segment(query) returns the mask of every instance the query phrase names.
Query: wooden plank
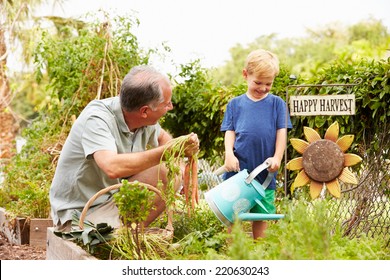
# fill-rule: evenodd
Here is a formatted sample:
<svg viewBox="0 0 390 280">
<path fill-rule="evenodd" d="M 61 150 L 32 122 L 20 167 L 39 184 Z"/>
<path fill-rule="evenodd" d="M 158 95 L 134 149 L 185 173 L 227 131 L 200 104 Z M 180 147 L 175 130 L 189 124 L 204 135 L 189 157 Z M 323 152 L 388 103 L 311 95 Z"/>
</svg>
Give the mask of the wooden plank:
<svg viewBox="0 0 390 280">
<path fill-rule="evenodd" d="M 11 244 L 20 245 L 29 244 L 29 226 L 30 228 L 29 220 L 25 218 L 21 218 L 17 217 L 16 218 L 12 218 L 7 214 L 5 209 L 0 207 L 0 229 L 4 234 L 7 238 Z"/>
<path fill-rule="evenodd" d="M 71 241 L 65 240 L 59 237 L 54 234 L 54 228 L 50 226 L 47 230 L 47 242 L 46 259 L 49 260 L 96 260 L 98 259 L 91 255 L 75 243 Z"/>
<path fill-rule="evenodd" d="M 30 239 L 29 241 L 31 246 L 34 246 L 42 248 L 46 248 L 47 234 L 47 228 L 53 226 L 53 222 L 52 219 L 31 219 L 30 222 Z"/>
</svg>

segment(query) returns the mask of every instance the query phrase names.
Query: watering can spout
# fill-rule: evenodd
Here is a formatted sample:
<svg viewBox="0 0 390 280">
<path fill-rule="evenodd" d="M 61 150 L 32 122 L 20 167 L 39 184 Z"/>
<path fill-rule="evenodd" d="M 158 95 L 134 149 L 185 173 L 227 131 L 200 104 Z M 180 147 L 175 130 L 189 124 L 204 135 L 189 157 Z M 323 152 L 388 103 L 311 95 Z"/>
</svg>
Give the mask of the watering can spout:
<svg viewBox="0 0 390 280">
<path fill-rule="evenodd" d="M 270 214 L 256 213 L 252 213 L 246 212 L 248 213 L 239 213 L 238 215 L 238 219 L 242 221 L 252 221 L 271 220 L 278 220 L 284 218 L 284 215 L 282 214 Z"/>
</svg>

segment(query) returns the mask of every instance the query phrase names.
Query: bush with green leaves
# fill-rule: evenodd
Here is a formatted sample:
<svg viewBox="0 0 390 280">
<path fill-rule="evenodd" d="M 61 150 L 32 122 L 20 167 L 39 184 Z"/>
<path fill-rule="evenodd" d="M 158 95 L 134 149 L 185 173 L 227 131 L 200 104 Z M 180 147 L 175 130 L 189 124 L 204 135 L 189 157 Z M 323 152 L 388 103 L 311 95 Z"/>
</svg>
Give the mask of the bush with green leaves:
<svg viewBox="0 0 390 280">
<path fill-rule="evenodd" d="M 231 233 L 227 233 L 227 228 L 220 222 L 205 203 L 201 205 L 190 219 L 185 215 L 176 214 L 174 219 L 175 235 L 174 241 L 176 245 L 175 250 L 170 252 L 169 259 L 213 260 L 390 260 L 390 248 L 386 245 L 387 239 L 369 237 L 363 234 L 358 238 L 352 238 L 343 235 L 339 225 L 334 222 L 338 213 L 330 206 L 335 201 L 326 199 L 309 202 L 304 198 L 290 200 L 284 199 L 277 202 L 280 212 L 285 214 L 285 218 L 277 221 L 269 221 L 265 238 L 254 240 L 250 233 L 250 222 L 237 222 L 232 226 Z"/>
<path fill-rule="evenodd" d="M 201 67 L 199 61 L 195 61 L 186 65 L 182 65 L 173 92 L 172 101 L 174 105 L 174 109 L 168 112 L 164 119 L 163 126 L 175 136 L 178 136 L 190 132 L 197 133 L 201 144 L 201 149 L 199 157 L 205 159 L 211 163 L 221 163 L 220 161 L 224 146 L 224 136 L 220 129 L 227 103 L 234 97 L 246 92 L 246 83 L 241 83 L 227 87 L 222 85 L 211 79 L 207 70 Z M 283 98 L 285 93 L 280 91 L 290 82 L 288 74 L 284 69 L 281 69 L 280 74 L 275 82 L 273 92 L 279 95 Z"/>
<path fill-rule="evenodd" d="M 303 137 L 303 126 L 308 126 L 317 129 L 321 136 L 334 121 L 338 121 L 341 134 L 355 134 L 355 144 L 352 148 L 357 150 L 358 143 L 368 143 L 372 142 L 373 146 L 365 152 L 373 152 L 379 148 L 374 142 L 375 139 L 382 130 L 385 124 L 390 123 L 390 113 L 387 107 L 390 100 L 390 57 L 386 60 L 367 60 L 363 59 L 349 63 L 342 60 L 337 61 L 328 67 L 321 70 L 318 75 L 306 81 L 300 81 L 298 83 L 323 85 L 336 84 L 358 84 L 351 87 L 336 86 L 334 87 L 313 87 L 290 90 L 289 94 L 303 95 L 323 95 L 354 94 L 356 101 L 356 111 L 355 115 L 349 116 L 325 116 L 293 117 L 294 130 L 289 135 L 295 138 Z"/>
<path fill-rule="evenodd" d="M 66 24 L 55 34 L 51 34 L 46 31 L 42 31 L 42 36 L 36 48 L 34 56 L 36 68 L 36 79 L 41 87 L 46 89 L 46 98 L 36 105 L 40 113 L 38 117 L 23 132 L 23 137 L 28 141 L 22 152 L 14 157 L 4 170 L 5 178 L 0 195 L 0 206 L 5 208 L 15 215 L 33 218 L 47 218 L 50 209 L 48 193 L 60 151 L 74 120 L 91 100 L 114 96 L 118 94 L 120 85 L 123 78 L 133 66 L 148 63 L 149 56 L 155 50 L 144 50 L 139 47 L 137 39 L 131 31 L 133 26 L 139 22 L 131 17 L 117 17 L 112 24 L 106 23 L 95 23 L 72 26 Z M 27 207 L 18 207 L 23 204 Z"/>
<path fill-rule="evenodd" d="M 351 238 L 344 236 L 339 229 L 339 225 L 335 225 L 333 217 L 338 213 L 330 211 L 329 200 L 319 200 L 312 202 L 308 202 L 304 199 L 294 200 L 287 199 L 280 202 L 281 213 L 285 213 L 285 218 L 277 221 L 270 221 L 265 238 L 254 241 L 250 235 L 246 232 L 244 222 L 234 224 L 231 235 L 224 235 L 228 238 L 228 242 L 224 249 L 207 256 L 216 259 L 247 260 L 390 260 L 390 249 L 386 245 L 386 240 L 373 238 L 363 235 L 358 238 Z M 195 258 L 192 254 L 190 258 Z M 190 251 L 189 247 L 186 251 Z"/>
<path fill-rule="evenodd" d="M 390 113 L 387 107 L 390 101 L 390 58 L 386 60 L 357 60 L 352 62 L 340 60 L 319 71 L 318 75 L 308 80 L 303 80 L 298 76 L 296 80 L 290 79 L 290 74 L 282 67 L 281 71 L 275 80 L 272 92 L 286 100 L 287 96 L 296 95 L 321 95 L 354 94 L 356 101 L 356 114 L 351 116 L 303 116 L 291 117 L 293 128 L 289 133 L 288 138 L 304 138 L 303 127 L 308 126 L 318 131 L 323 136 L 327 128 L 335 121 L 339 122 L 341 135 L 350 134 L 356 135 L 350 151 L 363 157 L 382 151 L 381 161 L 390 158 L 389 150 L 382 147 L 377 140 L 379 136 L 383 134 L 390 121 Z M 226 106 L 230 99 L 246 91 L 245 83 L 237 85 L 223 86 L 214 81 L 208 76 L 208 72 L 200 67 L 197 61 L 183 67 L 180 76 L 182 82 L 175 86 L 173 98 L 174 109 L 166 115 L 163 125 L 175 136 L 190 131 L 197 133 L 200 140 L 201 150 L 199 156 L 213 164 L 221 165 L 224 154 L 224 135 L 220 132 L 220 128 Z M 287 153 L 289 159 L 297 157 L 297 153 L 288 142 Z M 291 186 L 295 174 L 288 173 L 286 178 L 280 178 Z M 324 86 L 330 84 L 358 84 L 353 86 Z M 305 87 L 290 87 L 304 84 Z M 281 170 L 285 167 L 283 162 L 282 162 Z M 306 85 L 317 85 L 312 87 Z M 386 138 L 390 137 L 388 132 Z M 361 167 L 356 165 L 356 169 Z"/>
<path fill-rule="evenodd" d="M 253 257 L 257 259 L 294 260 L 322 260 L 326 259 L 333 260 L 343 259 L 348 260 L 371 260 L 390 259 L 390 249 L 386 247 L 385 240 L 381 239 L 369 238 L 365 236 L 351 239 L 348 237 L 344 236 L 338 225 L 334 224 L 334 217 L 339 213 L 330 211 L 330 200 L 320 200 L 309 202 L 302 199 L 293 201 L 285 200 L 282 204 L 286 217 L 269 227 L 266 238 L 258 242 Z"/>
<path fill-rule="evenodd" d="M 49 144 L 53 140 L 53 136 L 48 135 L 42 139 L 42 131 L 46 132 L 48 128 L 44 126 L 40 126 L 38 123 L 34 123 L 30 128 L 24 131 L 23 136 L 32 140 L 27 142 L 20 153 L 16 155 L 8 165 L 4 167 L 5 180 L 1 189 L 0 187 L 0 206 L 6 209 L 9 215 L 30 218 L 45 218 L 49 217 L 50 210 L 49 195 L 48 195 L 52 177 L 54 173 L 54 167 L 52 163 L 53 157 L 48 150 Z"/>
</svg>

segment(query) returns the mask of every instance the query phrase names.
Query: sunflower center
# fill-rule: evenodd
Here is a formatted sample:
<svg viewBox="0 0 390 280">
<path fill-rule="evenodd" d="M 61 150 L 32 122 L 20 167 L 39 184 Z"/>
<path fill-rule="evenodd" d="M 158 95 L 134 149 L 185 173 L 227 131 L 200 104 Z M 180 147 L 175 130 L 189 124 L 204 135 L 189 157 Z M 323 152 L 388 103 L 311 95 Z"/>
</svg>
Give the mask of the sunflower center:
<svg viewBox="0 0 390 280">
<path fill-rule="evenodd" d="M 328 182 L 333 180 L 338 177 L 341 173 L 344 167 L 344 155 L 342 151 L 337 144 L 330 140 L 322 139 L 314 142 L 309 145 L 303 154 L 303 167 L 306 174 L 313 180 L 320 182 Z"/>
</svg>

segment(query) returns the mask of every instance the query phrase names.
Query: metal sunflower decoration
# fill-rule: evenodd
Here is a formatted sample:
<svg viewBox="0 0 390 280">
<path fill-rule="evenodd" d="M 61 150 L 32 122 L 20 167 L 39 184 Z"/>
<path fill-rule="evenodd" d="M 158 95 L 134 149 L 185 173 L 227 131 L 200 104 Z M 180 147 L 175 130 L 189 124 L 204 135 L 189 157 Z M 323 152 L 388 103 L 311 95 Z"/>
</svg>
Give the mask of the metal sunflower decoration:
<svg viewBox="0 0 390 280">
<path fill-rule="evenodd" d="M 349 153 L 345 153 L 350 147 L 354 139 L 354 135 L 346 135 L 339 138 L 339 127 L 338 122 L 334 122 L 327 130 L 323 140 L 316 130 L 308 127 L 304 127 L 304 134 L 307 141 L 295 138 L 290 139 L 291 144 L 296 151 L 303 156 L 291 160 L 287 163 L 286 168 L 293 171 L 299 171 L 292 185 L 292 192 L 295 188 L 304 186 L 309 184 L 311 198 L 314 199 L 318 197 L 325 185 L 329 193 L 338 199 L 341 193 L 339 181 L 356 185 L 358 182 L 356 176 L 348 168 L 362 161 L 361 157 L 357 155 Z"/>
</svg>

